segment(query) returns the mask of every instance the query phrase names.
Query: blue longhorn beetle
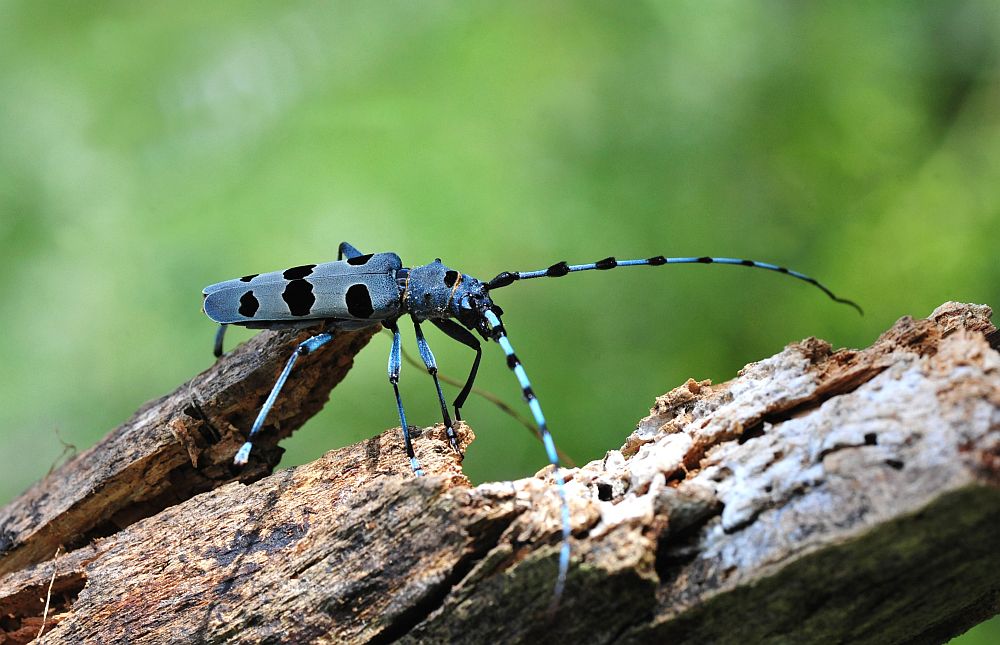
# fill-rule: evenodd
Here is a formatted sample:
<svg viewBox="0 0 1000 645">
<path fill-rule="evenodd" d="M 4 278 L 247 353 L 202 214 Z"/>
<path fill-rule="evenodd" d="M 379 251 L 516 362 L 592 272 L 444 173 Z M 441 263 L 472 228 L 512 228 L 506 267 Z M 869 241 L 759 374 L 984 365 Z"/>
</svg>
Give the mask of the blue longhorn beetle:
<svg viewBox="0 0 1000 645">
<path fill-rule="evenodd" d="M 855 302 L 841 298 L 810 276 L 773 264 L 743 259 L 712 257 L 655 257 L 622 261 L 611 257 L 592 263 L 576 265 L 559 262 L 545 269 L 525 272 L 502 272 L 487 283 L 442 265 L 441 261 L 406 269 L 396 253 L 363 254 L 345 241 L 339 248 L 337 262 L 300 266 L 277 272 L 250 275 L 208 286 L 203 291 L 205 313 L 221 326 L 216 337 L 215 355 L 221 355 L 226 324 L 268 329 L 308 327 L 326 323 L 328 330 L 352 331 L 381 324 L 392 332 L 393 340 L 388 362 L 388 377 L 394 391 L 405 449 L 415 475 L 424 475 L 413 448 L 398 385 L 400 369 L 400 334 L 396 320 L 408 313 L 413 322 L 420 355 L 434 382 L 449 443 L 461 455 L 452 421 L 438 378 L 435 359 L 424 337 L 420 324 L 427 320 L 455 340 L 477 352 L 469 376 L 453 404 L 456 420 L 471 390 L 478 371 L 482 352 L 480 342 L 470 331 L 477 331 L 486 341 L 495 340 L 504 351 L 508 367 L 514 372 L 530 409 L 554 472 L 561 505 L 562 539 L 553 607 L 562 597 L 570 560 L 570 514 L 556 448 L 541 408 L 524 369 L 512 347 L 500 318 L 504 311 L 491 299 L 491 292 L 520 280 L 544 277 L 560 277 L 579 271 L 612 269 L 616 267 L 701 263 L 745 266 L 779 272 L 810 283 L 834 300 L 861 310 Z M 313 352 L 334 338 L 326 331 L 301 342 L 289 358 L 234 459 L 236 466 L 246 465 L 255 439 L 298 358 Z"/>
</svg>

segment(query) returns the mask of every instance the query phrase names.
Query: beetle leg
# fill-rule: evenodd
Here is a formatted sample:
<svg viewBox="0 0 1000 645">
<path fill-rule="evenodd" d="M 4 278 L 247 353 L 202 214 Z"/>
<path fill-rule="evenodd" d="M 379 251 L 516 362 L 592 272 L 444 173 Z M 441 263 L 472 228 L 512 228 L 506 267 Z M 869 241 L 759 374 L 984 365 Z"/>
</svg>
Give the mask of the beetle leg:
<svg viewBox="0 0 1000 645">
<path fill-rule="evenodd" d="M 397 404 L 405 448 L 415 475 L 422 476 L 424 473 L 415 454 L 398 387 L 398 383 L 401 365 L 400 350 L 400 333 L 395 319 L 385 321 L 381 323 L 393 333 L 393 342 L 388 363 L 388 376 L 393 388 Z"/>
<path fill-rule="evenodd" d="M 437 374 L 438 370 L 435 359 L 424 336 L 419 323 L 414 317 L 413 321 L 419 352 L 428 372 L 432 377 L 439 401 L 448 439 L 453 449 L 461 457 L 462 453 L 458 444 L 457 438 Z"/>
<path fill-rule="evenodd" d="M 253 444 L 253 439 L 260 431 L 281 390 L 300 355 L 308 355 L 334 338 L 331 333 L 322 333 L 311 337 L 299 344 L 288 360 L 261 409 L 251 429 L 247 440 L 238 451 L 234 459 L 234 464 L 241 467 L 247 463 Z"/>
</svg>

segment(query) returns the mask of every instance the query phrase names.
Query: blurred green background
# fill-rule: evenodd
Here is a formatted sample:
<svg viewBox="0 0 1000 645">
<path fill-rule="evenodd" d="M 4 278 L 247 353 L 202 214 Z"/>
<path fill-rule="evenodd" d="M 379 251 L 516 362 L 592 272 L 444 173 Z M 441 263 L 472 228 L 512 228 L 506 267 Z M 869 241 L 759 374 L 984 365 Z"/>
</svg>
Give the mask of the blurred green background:
<svg viewBox="0 0 1000 645">
<path fill-rule="evenodd" d="M 502 270 L 536 270 L 560 260 L 715 254 L 770 260 L 808 272 L 867 308 L 864 319 L 804 284 L 765 272 L 701 266 L 624 270 L 521 283 L 497 293 L 512 340 L 531 377 L 561 448 L 580 464 L 618 446 L 658 395 L 690 377 L 726 380 L 742 366 L 812 334 L 842 346 L 865 346 L 901 315 L 923 316 L 948 299 L 1000 305 L 1000 74 L 1000 4 L 993 2 L 491 2 L 79 3 L 32 1 L 0 2 L 0 433 L 0 504 L 46 473 L 68 442 L 83 450 L 137 409 L 210 365 L 213 326 L 199 310 L 203 285 L 242 275 L 333 259 L 342 239 L 367 252 L 395 250 L 410 266 L 436 259 L 485 280 Z M 384 368 L 390 340 L 383 333 L 365 350 L 324 411 L 287 443 L 286 465 L 302 462 L 398 423 Z M 526 476 L 545 465 L 544 451 L 520 426 L 480 399 L 472 398 L 464 412 L 479 435 L 465 463 L 475 481 Z M 428 425 L 439 420 L 432 385 L 421 371 L 404 365 L 402 391 L 412 423 Z M 518 389 L 495 346 L 487 348 L 479 384 L 518 405 Z M 472 353 L 430 328 L 428 337 L 445 373 L 464 378 Z M 963 642 L 998 642 L 997 620 L 968 634 Z"/>
</svg>

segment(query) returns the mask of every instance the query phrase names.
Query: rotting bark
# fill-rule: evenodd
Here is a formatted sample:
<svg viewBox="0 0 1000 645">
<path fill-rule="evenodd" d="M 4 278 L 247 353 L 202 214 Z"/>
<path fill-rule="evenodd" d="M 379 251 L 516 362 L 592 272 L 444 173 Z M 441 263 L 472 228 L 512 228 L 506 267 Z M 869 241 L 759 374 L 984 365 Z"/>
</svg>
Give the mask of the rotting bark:
<svg viewBox="0 0 1000 645">
<path fill-rule="evenodd" d="M 45 477 L 0 512 L 0 575 L 50 559 L 58 546 L 71 550 L 95 538 L 114 534 L 138 520 L 195 495 L 234 480 L 253 481 L 270 473 L 284 451 L 275 445 L 321 409 L 334 386 L 341 381 L 351 367 L 354 355 L 369 341 L 376 328 L 337 336 L 328 350 L 302 360 L 270 415 L 251 463 L 242 471 L 232 468 L 232 458 L 295 345 L 310 335 L 304 331 L 262 332 L 171 393 L 142 406 L 130 419 L 110 432 L 103 440 Z"/>
<path fill-rule="evenodd" d="M 145 518 L 117 530 L 94 531 L 120 512 L 122 495 L 106 495 L 100 474 L 120 483 L 122 469 L 80 463 L 103 458 L 98 448 L 82 455 L 0 512 L 6 547 L 0 567 L 0 633 L 19 643 L 37 634 L 48 584 L 54 573 L 53 610 L 43 642 L 534 642 L 544 638 L 570 642 L 818 642 L 939 642 L 1000 611 L 1000 368 L 988 307 L 946 303 L 925 320 L 901 319 L 867 349 L 833 351 L 824 341 L 809 338 L 742 370 L 737 378 L 718 385 L 691 380 L 661 397 L 621 448 L 567 475 L 574 533 L 573 562 L 562 607 L 551 621 L 545 615 L 555 577 L 559 530 L 558 503 L 548 469 L 534 478 L 470 487 L 439 426 L 422 432 L 414 444 L 429 476 L 413 478 L 395 430 L 249 484 L 232 481 L 225 464 L 242 439 L 229 427 L 222 442 L 185 443 L 183 467 L 142 469 L 140 480 L 150 491 L 171 490 L 173 502 L 151 504 Z M 283 357 L 250 377 L 265 380 L 227 423 L 245 428 Z M 156 445 L 175 435 L 174 415 L 156 415 L 165 398 L 135 415 L 160 419 L 141 441 Z M 312 403 L 288 400 L 285 414 L 296 418 L 320 405 L 314 386 L 301 385 L 289 397 L 315 396 Z M 72 509 L 85 505 L 99 521 L 86 528 L 60 518 L 80 515 L 66 510 L 32 513 L 33 508 Z M 219 426 L 218 407 L 207 407 L 202 383 L 199 422 Z M 74 469 L 93 473 L 77 497 L 59 501 L 73 491 Z M 276 461 L 275 448 L 261 452 L 257 475 Z M 58 544 L 77 548 L 51 560 Z M 228 381 L 217 390 L 251 386 Z M 473 435 L 462 426 L 463 443 Z"/>
</svg>

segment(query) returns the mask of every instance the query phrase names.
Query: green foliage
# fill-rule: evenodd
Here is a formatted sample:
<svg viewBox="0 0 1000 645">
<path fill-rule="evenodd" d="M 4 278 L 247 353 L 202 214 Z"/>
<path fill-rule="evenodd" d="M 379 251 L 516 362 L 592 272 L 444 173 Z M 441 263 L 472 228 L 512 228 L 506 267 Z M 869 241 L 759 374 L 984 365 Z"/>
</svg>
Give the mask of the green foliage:
<svg viewBox="0 0 1000 645">
<path fill-rule="evenodd" d="M 212 326 L 199 310 L 201 287 L 221 279 L 333 258 L 342 239 L 366 251 L 394 250 L 412 265 L 437 258 L 484 279 L 504 269 L 537 269 L 559 260 L 714 254 L 767 259 L 808 272 L 867 308 L 864 319 L 791 279 L 726 267 L 641 268 L 519 284 L 498 293 L 509 331 L 564 451 L 581 463 L 619 445 L 656 396 L 688 377 L 726 380 L 741 366 L 812 334 L 842 346 L 864 346 L 901 315 L 924 316 L 946 299 L 1000 304 L 1000 94 L 997 90 L 1000 6 L 992 2 L 764 3 L 749 2 L 535 3 L 450 2 L 118 3 L 0 2 L 0 299 L 5 333 L 0 338 L 0 499 L 7 500 L 46 472 L 66 440 L 84 450 L 139 406 L 211 364 Z M 289 442 L 288 464 L 300 462 L 398 423 L 384 372 L 388 341 L 376 338 L 323 413 Z M 474 397 L 465 412 L 480 437 L 468 454 L 468 471 L 478 480 L 524 476 L 545 465 L 544 452 L 517 424 Z M 438 420 L 428 378 L 404 365 L 403 394 L 414 424 Z M 518 390 L 495 346 L 485 356 L 481 385 L 516 403 Z M 431 330 L 430 340 L 445 373 L 463 377 L 471 353 Z"/>
</svg>

